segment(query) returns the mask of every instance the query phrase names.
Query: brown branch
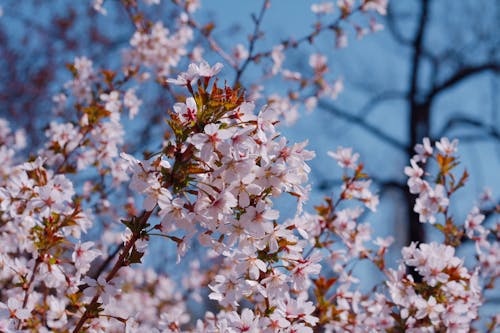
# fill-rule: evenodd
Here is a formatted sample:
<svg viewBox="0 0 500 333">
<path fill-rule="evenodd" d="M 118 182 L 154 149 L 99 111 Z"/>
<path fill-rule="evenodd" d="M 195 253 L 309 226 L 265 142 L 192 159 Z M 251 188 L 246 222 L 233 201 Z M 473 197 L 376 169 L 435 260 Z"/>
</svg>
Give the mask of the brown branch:
<svg viewBox="0 0 500 333">
<path fill-rule="evenodd" d="M 124 243 L 120 243 L 114 251 L 109 255 L 108 256 L 105 261 L 103 261 L 97 270 L 92 274 L 91 278 L 97 280 L 98 278 L 106 269 L 110 264 L 113 260 L 124 247 Z"/>
<path fill-rule="evenodd" d="M 131 250 L 137 241 L 140 237 L 140 232 L 132 234 L 131 238 L 126 243 L 117 261 L 111 270 L 107 275 L 105 279 L 107 282 L 111 281 L 122 267 L 127 266 L 127 259 Z M 80 319 L 77 323 L 72 333 L 78 333 L 82 328 L 86 321 L 92 317 L 90 310 L 94 308 L 97 304 L 100 294 L 98 291 L 93 298 Z M 138 223 L 145 225 L 152 214 L 152 211 L 148 211 L 143 214 Z"/>
<path fill-rule="evenodd" d="M 28 283 L 24 288 L 25 290 L 25 294 L 23 299 L 23 303 L 22 307 L 25 308 L 27 304 L 31 287 L 35 279 L 35 277 L 37 270 L 39 266 L 42 262 L 42 260 L 40 256 L 38 256 L 34 265 L 32 272 L 32 274 Z"/>
<path fill-rule="evenodd" d="M 270 6 L 270 0 L 264 0 L 258 16 L 252 15 L 254 23 L 254 30 L 252 34 L 249 39 L 248 56 L 241 66 L 237 69 L 236 76 L 234 82 L 235 87 L 240 83 L 241 76 L 245 70 L 252 60 L 256 42 L 259 38 L 260 32 L 260 27 L 263 20 L 264 15 L 266 11 Z"/>
<path fill-rule="evenodd" d="M 39 266 L 42 262 L 42 260 L 40 256 L 38 256 L 34 265 L 30 279 L 27 285 L 23 285 L 23 288 L 25 292 L 24 298 L 23 299 L 22 308 L 25 308 L 27 305 L 31 287 L 35 279 L 35 277 L 37 270 Z M 18 320 L 20 321 L 17 323 L 17 327 L 18 331 L 20 329 L 22 324 L 22 320 Z"/>
<path fill-rule="evenodd" d="M 331 23 L 327 25 L 316 26 L 312 32 L 297 39 L 291 38 L 284 40 L 278 44 L 282 46 L 284 50 L 291 48 L 296 48 L 302 44 L 307 43 L 312 44 L 315 38 L 320 34 L 325 31 L 337 31 L 340 27 L 340 23 L 346 20 L 350 17 L 356 13 L 361 11 L 361 5 L 352 10 L 351 12 L 342 14 L 338 17 Z M 258 61 L 264 58 L 268 58 L 272 55 L 273 49 L 270 50 L 262 51 L 255 54 L 252 57 L 251 53 L 245 62 L 245 69 L 251 61 Z M 237 77 L 238 81 L 235 81 L 235 84 L 239 82 L 243 71 L 241 71 L 242 73 Z"/>
</svg>

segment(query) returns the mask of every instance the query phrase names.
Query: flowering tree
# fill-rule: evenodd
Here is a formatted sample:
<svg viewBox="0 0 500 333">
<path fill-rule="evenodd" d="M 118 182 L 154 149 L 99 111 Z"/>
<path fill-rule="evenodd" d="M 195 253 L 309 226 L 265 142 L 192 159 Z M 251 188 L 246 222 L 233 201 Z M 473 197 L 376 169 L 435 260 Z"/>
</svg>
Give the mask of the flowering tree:
<svg viewBox="0 0 500 333">
<path fill-rule="evenodd" d="M 497 327 L 498 317 L 481 317 L 479 311 L 499 275 L 499 224 L 490 228 L 482 223 L 486 215 L 499 211 L 485 196 L 463 221 L 449 212 L 456 191 L 465 185 L 469 173 L 458 170 L 457 141 L 444 138 L 434 143 L 427 139 L 415 146 L 415 154 L 405 171 L 410 192 L 418 197 L 413 208 L 422 222 L 433 224 L 443 235 L 437 242 L 413 244 L 403 249 L 396 269 L 384 258 L 393 239 L 373 237 L 369 224 L 359 219 L 366 209 L 376 211 L 378 200 L 358 154 L 343 146 L 329 153 L 342 175 L 341 189 L 310 212 L 303 208 L 310 190 L 308 161 L 315 157 L 304 142 L 291 144 L 279 132 L 279 124 L 297 116 L 293 111 L 300 102 L 312 108 L 319 96 L 334 96 L 340 92 L 340 82 L 328 83 L 323 55 L 311 54 L 312 78 L 282 68 L 287 49 L 315 40 L 316 35 L 333 30 L 340 46 L 346 43 L 345 27 L 356 14 L 369 17 L 368 26 L 377 31 L 376 14 L 385 14 L 386 0 L 338 1 L 339 16 L 331 24 L 318 24 L 303 40 L 286 40 L 266 52 L 253 52 L 260 35 L 260 23 L 271 2 L 263 1 L 248 48 L 236 46 L 232 55 L 223 50 L 211 35 L 211 26 L 200 26 L 193 17 L 198 1 L 172 2 L 179 13 L 175 25 L 168 29 L 162 22 L 150 22 L 140 9 L 160 1 L 120 1 L 136 28 L 117 68 L 96 68 L 88 57 L 77 57 L 68 67 L 71 77 L 56 96 L 56 115 L 45 130 L 46 140 L 42 148 L 24 155 L 25 135 L 22 129 L 11 129 L 7 120 L 0 121 L 0 155 L 2 162 L 0 185 L 0 284 L 0 330 L 8 332 L 28 331 L 45 332 L 311 332 L 315 331 L 468 332 L 475 325 L 493 332 Z M 127 149 L 127 126 L 132 127 L 144 108 L 140 95 L 151 84 L 157 84 L 176 102 L 163 113 L 166 129 L 140 157 Z M 203 266 L 194 260 L 179 287 L 172 277 L 152 271 L 141 264 L 153 237 L 175 244 L 179 262 L 196 242 L 206 249 Z M 269 95 L 255 87 L 244 88 L 241 78 L 250 64 L 264 62 L 261 80 L 278 76 L 293 82 L 300 81 L 300 87 L 289 96 Z M 373 264 L 380 272 L 380 281 L 375 281 L 371 292 L 363 293 L 353 269 L 362 260 Z M 206 293 L 218 306 L 196 319 L 187 304 L 191 301 L 200 301 Z M 275 203 L 277 198 L 287 196 L 298 204 L 292 218 L 282 219 Z M 476 261 L 467 264 L 455 251 L 464 241 L 475 243 Z M 192 42 L 198 34 L 222 62 L 208 63 L 202 56 L 201 45 Z M 319 3 L 310 7 L 319 17 L 334 10 L 332 3 Z M 101 1 L 93 1 L 93 8 L 103 14 L 109 12 Z M 222 68 L 232 69 L 236 77 L 230 85 Z M 186 70 L 178 70 L 187 56 L 191 58 Z M 359 34 L 367 32 L 361 25 L 354 25 Z M 92 240 L 84 235 L 97 234 Z"/>
<path fill-rule="evenodd" d="M 492 162 L 498 164 L 498 145 L 500 136 L 497 95 L 500 70 L 500 45 L 497 41 L 498 12 L 500 3 L 488 0 L 472 1 L 446 1 L 416 0 L 409 3 L 404 1 L 394 1 L 390 3 L 383 21 L 386 29 L 383 51 L 375 57 L 369 52 L 361 52 L 348 58 L 350 63 L 370 63 L 370 77 L 366 75 L 367 70 L 358 71 L 350 70 L 346 81 L 351 83 L 350 93 L 356 93 L 362 96 L 351 103 L 321 101 L 319 107 L 337 120 L 343 121 L 360 130 L 345 135 L 347 140 L 353 141 L 359 134 L 367 134 L 379 144 L 369 146 L 375 156 L 382 153 L 388 157 L 384 162 L 399 165 L 401 159 L 408 160 L 413 156 L 413 147 L 427 136 L 437 141 L 441 137 L 451 135 L 460 139 L 463 149 L 462 161 L 476 160 L 482 156 L 495 156 Z M 419 216 L 413 210 L 414 195 L 407 192 L 404 178 L 395 177 L 394 172 L 378 173 L 375 180 L 381 189 L 381 199 L 387 193 L 392 196 L 396 195 L 406 211 L 406 240 L 419 242 L 427 240 L 424 225 L 419 222 Z M 497 187 L 497 183 L 482 181 L 476 177 L 477 187 Z M 478 166 L 485 163 L 474 163 L 471 167 L 474 172 L 480 172 Z M 470 152 L 481 145 L 480 154 L 474 156 Z M 382 120 L 390 116 L 390 124 Z M 323 188 L 328 188 L 328 182 L 324 182 Z M 394 219 L 399 223 L 401 216 Z M 487 95 L 478 99 L 479 94 Z M 482 8 L 490 8 L 487 13 Z M 484 179 L 491 178 L 489 174 Z"/>
</svg>

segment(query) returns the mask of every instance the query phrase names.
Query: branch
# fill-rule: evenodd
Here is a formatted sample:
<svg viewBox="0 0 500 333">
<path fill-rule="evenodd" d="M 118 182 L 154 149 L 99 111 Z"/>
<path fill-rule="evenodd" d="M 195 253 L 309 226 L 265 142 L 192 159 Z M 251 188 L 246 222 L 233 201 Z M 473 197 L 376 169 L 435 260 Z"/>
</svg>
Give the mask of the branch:
<svg viewBox="0 0 500 333">
<path fill-rule="evenodd" d="M 473 143 L 477 142 L 490 141 L 491 143 L 491 136 L 490 136 L 483 134 L 472 134 L 468 135 L 458 135 L 453 137 L 457 139 L 462 143 Z M 432 138 L 433 142 L 435 140 L 437 141 L 441 138 Z"/>
<path fill-rule="evenodd" d="M 411 46 L 412 44 L 412 40 L 402 35 L 401 31 L 402 30 L 398 28 L 396 21 L 396 16 L 394 12 L 392 3 L 390 3 L 388 9 L 386 19 L 386 27 L 387 25 L 389 31 L 393 36 L 394 39 L 399 43 L 406 46 Z"/>
<path fill-rule="evenodd" d="M 106 259 L 99 267 L 91 277 L 92 279 L 97 280 L 102 273 L 104 272 L 114 259 L 124 247 L 124 243 L 120 243 L 116 248 Z"/>
<path fill-rule="evenodd" d="M 422 53 L 423 47 L 423 43 L 425 32 L 427 25 L 427 21 L 429 13 L 429 0 L 422 0 L 422 6 L 421 13 L 418 26 L 413 42 L 413 53 L 411 69 L 409 98 L 413 104 L 418 93 L 419 72 Z"/>
<path fill-rule="evenodd" d="M 340 28 L 340 24 L 344 21 L 347 21 L 348 18 L 361 11 L 361 4 L 348 13 L 344 13 L 338 17 L 328 25 L 316 25 L 313 31 L 297 39 L 291 38 L 291 37 L 284 40 L 277 44 L 283 47 L 283 51 L 292 48 L 296 48 L 305 43 L 313 44 L 315 38 L 323 32 L 328 31 L 336 31 Z M 268 58 L 271 57 L 274 49 L 274 48 L 252 54 L 250 51 L 248 57 L 240 69 L 237 70 L 237 74 L 235 84 L 239 83 L 242 74 L 250 62 L 257 62 L 264 58 Z M 254 18 L 255 28 L 257 29 L 261 22 L 258 22 L 259 18 Z M 265 7 L 268 1 L 268 0 L 263 3 Z M 236 68 L 238 66 L 232 66 Z M 262 16 L 263 12 L 261 12 Z"/>
<path fill-rule="evenodd" d="M 199 25 L 195 19 L 190 15 L 188 11 L 185 12 L 188 16 L 188 25 L 200 33 L 200 34 L 208 43 L 211 49 L 215 52 L 225 61 L 233 68 L 235 69 L 237 68 L 237 64 L 231 55 L 225 52 L 225 51 L 220 45 L 218 41 L 212 36 L 211 31 L 213 27 L 207 28 L 207 26 L 203 27 Z M 175 1 L 172 2 L 181 8 L 183 7 Z"/>
<path fill-rule="evenodd" d="M 260 38 L 260 27 L 263 20 L 264 15 L 266 11 L 270 6 L 270 0 L 264 0 L 258 16 L 252 15 L 254 23 L 254 33 L 250 36 L 249 40 L 248 57 L 243 63 L 237 70 L 235 79 L 234 84 L 236 87 L 240 82 L 241 76 L 245 70 L 252 60 L 254 55 L 253 53 L 255 48 L 256 41 Z"/>
<path fill-rule="evenodd" d="M 500 141 L 500 133 L 493 125 L 489 125 L 479 120 L 465 116 L 459 116 L 450 118 L 447 122 L 439 132 L 439 137 L 445 136 L 445 134 L 450 132 L 453 128 L 461 126 L 467 126 L 474 127 L 481 130 L 481 135 L 477 136 L 477 135 L 472 137 L 490 137 Z"/>
<path fill-rule="evenodd" d="M 133 233 L 131 237 L 124 246 L 120 255 L 118 259 L 112 269 L 108 273 L 105 278 L 105 282 L 110 282 L 116 275 L 121 268 L 128 265 L 127 262 L 131 249 L 135 246 L 136 241 L 140 238 L 140 232 L 138 233 Z M 92 299 L 89 305 L 85 307 L 86 309 L 82 315 L 74 328 L 73 333 L 79 333 L 85 323 L 89 319 L 91 319 L 94 314 L 91 313 L 92 309 L 98 304 L 98 300 L 101 294 L 98 290 L 95 295 Z M 153 211 L 148 211 L 143 213 L 138 223 L 142 226 L 146 225 L 147 222 Z"/>
<path fill-rule="evenodd" d="M 319 102 L 319 107 L 329 112 L 338 117 L 347 121 L 364 129 L 381 140 L 403 152 L 407 152 L 407 148 L 405 144 L 390 136 L 384 132 L 380 129 L 370 124 L 363 118 L 359 116 L 353 115 L 332 105 L 322 101 Z"/>
<path fill-rule="evenodd" d="M 358 112 L 355 113 L 361 116 L 366 116 L 379 104 L 386 101 L 396 99 L 405 99 L 407 95 L 405 92 L 388 90 L 380 93 L 374 96 L 367 102 L 366 102 L 362 108 L 360 108 Z"/>
<path fill-rule="evenodd" d="M 380 189 L 378 193 L 381 196 L 391 189 L 396 190 L 403 194 L 408 191 L 406 184 L 400 180 L 390 179 L 385 180 L 374 177 L 370 177 L 374 184 Z M 319 182 L 316 187 L 320 191 L 325 192 L 333 188 L 340 187 L 344 182 L 339 179 L 326 179 Z"/>
<path fill-rule="evenodd" d="M 375 184 L 376 184 L 381 188 L 381 192 L 384 192 L 390 189 L 395 189 L 404 192 L 408 191 L 408 189 L 405 183 L 397 180 L 384 180 L 380 179 L 372 178 Z"/>
<path fill-rule="evenodd" d="M 390 2 L 388 9 L 386 17 L 386 25 L 394 40 L 398 43 L 404 47 L 408 47 L 415 48 L 415 41 L 410 38 L 405 36 L 401 33 L 401 29 L 398 27 L 397 20 L 397 16 L 401 16 L 405 15 L 401 13 L 399 14 L 395 14 L 393 7 Z M 434 54 L 429 50 L 421 42 L 420 49 L 420 56 L 429 60 L 434 68 L 435 68 L 440 61 L 441 60 L 439 56 Z M 438 71 L 433 71 L 431 75 L 436 75 Z"/>
<path fill-rule="evenodd" d="M 463 80 L 480 73 L 487 71 L 492 71 L 496 73 L 500 73 L 500 63 L 486 63 L 481 65 L 464 67 L 457 71 L 441 84 L 434 87 L 427 96 L 427 100 L 430 100 L 443 91 L 452 87 Z"/>
<path fill-rule="evenodd" d="M 485 209 L 481 209 L 481 213 L 485 216 L 485 221 L 489 219 L 489 218 L 498 214 L 500 214 L 500 199 L 499 199 L 489 208 Z"/>
<path fill-rule="evenodd" d="M 377 177 L 371 176 L 370 177 L 374 184 L 380 188 L 380 190 L 379 194 L 381 195 L 391 189 L 393 189 L 402 192 L 403 194 L 409 191 L 405 181 L 403 181 L 395 179 L 382 179 Z"/>
</svg>

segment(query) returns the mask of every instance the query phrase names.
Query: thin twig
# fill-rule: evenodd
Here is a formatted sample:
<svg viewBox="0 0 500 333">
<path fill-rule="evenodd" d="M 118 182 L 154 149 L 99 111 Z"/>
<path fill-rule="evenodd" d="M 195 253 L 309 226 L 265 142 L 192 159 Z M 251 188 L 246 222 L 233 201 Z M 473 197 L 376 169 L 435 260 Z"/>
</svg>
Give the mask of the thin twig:
<svg viewBox="0 0 500 333">
<path fill-rule="evenodd" d="M 124 244 L 122 243 L 120 243 L 117 247 L 106 259 L 99 267 L 91 277 L 92 278 L 96 280 L 98 279 L 98 278 L 102 273 L 109 265 L 119 252 L 124 248 Z"/>
<path fill-rule="evenodd" d="M 324 102 L 320 102 L 319 105 L 321 108 L 351 123 L 363 128 L 373 135 L 380 139 L 384 142 L 394 147 L 403 152 L 406 152 L 408 148 L 405 144 L 390 136 L 384 132 L 380 129 L 368 123 L 365 118 L 354 115 L 346 111 L 340 109 L 331 104 L 328 104 Z"/>
<path fill-rule="evenodd" d="M 237 70 L 236 75 L 234 82 L 235 87 L 240 81 L 241 76 L 245 70 L 252 60 L 256 42 L 259 38 L 260 32 L 260 27 L 263 20 L 264 15 L 266 11 L 270 5 L 270 0 L 264 0 L 258 16 L 257 17 L 253 16 L 254 20 L 254 33 L 250 36 L 249 41 L 248 54 L 249 52 L 247 59 L 243 63 Z"/>
</svg>

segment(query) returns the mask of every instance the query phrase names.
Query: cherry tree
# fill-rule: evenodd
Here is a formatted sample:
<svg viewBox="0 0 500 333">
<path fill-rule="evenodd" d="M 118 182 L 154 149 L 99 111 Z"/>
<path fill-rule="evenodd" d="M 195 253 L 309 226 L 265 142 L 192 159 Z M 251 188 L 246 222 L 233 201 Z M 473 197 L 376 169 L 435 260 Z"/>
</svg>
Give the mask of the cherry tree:
<svg viewBox="0 0 500 333">
<path fill-rule="evenodd" d="M 499 184 L 488 182 L 491 177 L 487 169 L 480 166 L 490 164 L 499 165 L 498 155 L 499 141 L 497 90 L 500 68 L 499 45 L 497 36 L 499 3 L 495 1 L 450 1 L 414 0 L 405 2 L 392 1 L 388 6 L 387 14 L 382 21 L 385 28 L 384 38 L 379 39 L 384 46 L 376 58 L 369 52 L 359 52 L 339 58 L 338 63 L 347 66 L 351 63 L 370 63 L 370 68 L 363 66 L 362 70 L 350 69 L 346 84 L 351 86 L 350 92 L 361 96 L 352 102 L 340 101 L 321 101 L 319 107 L 334 119 L 349 124 L 340 130 L 336 127 L 332 132 L 343 135 L 345 141 L 354 141 L 360 134 L 377 142 L 366 151 L 374 150 L 374 156 L 383 153 L 392 164 L 399 165 L 413 156 L 413 147 L 427 136 L 437 141 L 441 137 L 451 135 L 459 139 L 463 146 L 462 157 L 475 172 L 484 174 L 483 180 L 478 178 L 473 181 L 473 186 L 494 188 Z M 413 210 L 414 195 L 407 192 L 404 179 L 388 172 L 379 174 L 375 180 L 385 195 L 398 198 L 397 212 L 391 211 L 397 224 L 403 217 L 407 222 L 404 228 L 406 241 L 424 241 L 433 237 L 419 221 L 419 217 Z M 324 175 L 323 188 L 328 189 L 333 179 Z M 472 163 L 478 159 L 485 163 Z M 492 158 L 485 162 L 486 155 Z"/>
<path fill-rule="evenodd" d="M 312 332 L 316 331 L 467 332 L 476 327 L 494 332 L 500 318 L 481 315 L 480 309 L 498 277 L 500 224 L 490 227 L 482 224 L 487 214 L 498 213 L 498 205 L 491 211 L 491 196 L 483 196 L 466 217 L 455 217 L 450 210 L 456 192 L 466 185 L 469 174 L 459 166 L 457 139 L 424 140 L 414 147 L 415 152 L 404 171 L 408 178 L 408 191 L 416 196 L 414 207 L 421 223 L 431 224 L 442 234 L 438 241 L 412 244 L 402 249 L 398 263 L 387 263 L 386 254 L 394 239 L 377 237 L 367 221 L 360 218 L 367 210 L 375 212 L 379 201 L 360 156 L 350 148 L 339 147 L 327 153 L 342 179 L 339 189 L 311 211 L 305 205 L 311 192 L 309 163 L 315 156 L 305 142 L 291 143 L 280 132 L 280 125 L 298 118 L 300 106 L 313 108 L 319 97 L 335 98 L 342 90 L 341 81 L 328 79 L 324 54 L 310 54 L 311 77 L 282 67 L 288 50 L 310 43 L 320 34 L 333 33 L 339 46 L 346 45 L 348 26 L 361 35 L 379 30 L 378 16 L 386 14 L 387 0 L 372 0 L 313 3 L 311 11 L 320 17 L 338 12 L 332 22 L 317 25 L 298 40 L 286 39 L 267 51 L 256 51 L 255 46 L 262 35 L 261 23 L 272 2 L 265 0 L 254 18 L 255 29 L 247 47 L 238 44 L 228 53 L 212 35 L 212 25 L 202 25 L 195 19 L 199 1 L 172 1 L 175 22 L 152 21 L 145 14 L 161 1 L 120 1 L 111 5 L 98 0 L 87 5 L 104 17 L 120 7 L 135 28 L 119 61 L 102 68 L 82 54 L 66 65 L 69 75 L 54 97 L 54 115 L 48 121 L 40 148 L 26 147 L 26 131 L 2 118 L 0 122 L 0 238 L 3 246 L 0 252 L 0 330 L 8 332 Z M 145 97 L 151 84 L 162 90 L 172 106 L 159 111 L 166 126 L 139 153 L 127 134 L 150 105 Z M 153 238 L 174 244 L 178 262 L 190 260 L 189 271 L 158 273 L 142 263 L 148 254 L 158 257 L 170 255 L 149 249 Z M 353 268 L 362 261 L 376 266 L 381 278 L 365 293 Z M 298 80 L 301 87 L 284 95 L 266 92 L 266 82 L 282 78 L 293 90 Z M 470 264 L 455 251 L 463 242 L 475 243 L 476 258 Z M 217 305 L 196 317 L 189 303 L 201 301 L 206 295 Z M 247 87 L 242 79 L 248 67 L 261 63 L 256 83 Z M 290 218 L 284 217 L 276 202 L 285 198 L 296 203 Z M 195 259 L 187 255 L 195 245 L 205 248 L 203 257 Z M 221 60 L 208 63 L 207 57 Z"/>
</svg>

